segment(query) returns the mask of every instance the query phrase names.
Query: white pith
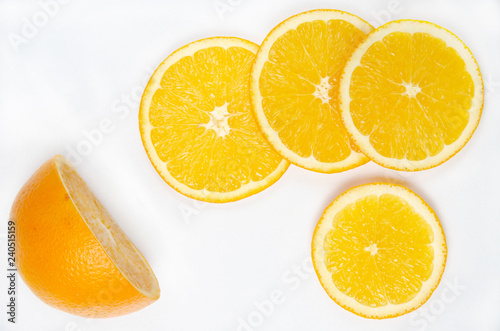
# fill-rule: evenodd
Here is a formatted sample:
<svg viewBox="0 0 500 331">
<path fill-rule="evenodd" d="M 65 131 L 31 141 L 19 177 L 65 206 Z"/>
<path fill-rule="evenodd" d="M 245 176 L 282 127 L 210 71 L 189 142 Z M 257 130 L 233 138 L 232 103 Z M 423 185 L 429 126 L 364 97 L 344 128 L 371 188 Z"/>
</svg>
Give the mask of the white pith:
<svg viewBox="0 0 500 331">
<path fill-rule="evenodd" d="M 376 255 L 378 252 L 378 248 L 376 242 L 375 244 L 371 244 L 370 246 L 365 247 L 365 251 L 366 251 L 370 252 L 371 255 Z"/>
<path fill-rule="evenodd" d="M 411 83 L 404 83 L 401 85 L 405 88 L 405 92 L 402 94 L 407 96 L 410 98 L 414 98 L 418 95 L 417 94 L 421 92 L 421 88 L 417 85 L 415 85 Z"/>
<path fill-rule="evenodd" d="M 326 77 L 322 77 L 321 80 L 320 84 L 316 85 L 316 89 L 313 95 L 317 98 L 318 98 L 324 103 L 328 104 L 330 100 L 329 92 L 331 88 L 331 84 L 329 82 L 329 78 L 327 75 Z"/>
<path fill-rule="evenodd" d="M 75 207 L 90 230 L 112 262 L 122 274 L 124 278 L 128 280 L 134 288 L 144 295 L 153 299 L 157 299 L 160 294 L 160 289 L 156 278 L 148 263 L 108 212 L 94 195 L 72 166 L 62 157 L 57 157 L 56 164 L 63 184 Z"/>
<path fill-rule="evenodd" d="M 209 113 L 210 119 L 208 123 L 199 125 L 203 127 L 208 130 L 212 130 L 216 133 L 218 137 L 222 137 L 223 138 L 230 133 L 230 129 L 228 121 L 230 115 L 227 109 L 228 103 L 226 103 L 219 107 L 215 107 L 214 110 Z"/>
</svg>

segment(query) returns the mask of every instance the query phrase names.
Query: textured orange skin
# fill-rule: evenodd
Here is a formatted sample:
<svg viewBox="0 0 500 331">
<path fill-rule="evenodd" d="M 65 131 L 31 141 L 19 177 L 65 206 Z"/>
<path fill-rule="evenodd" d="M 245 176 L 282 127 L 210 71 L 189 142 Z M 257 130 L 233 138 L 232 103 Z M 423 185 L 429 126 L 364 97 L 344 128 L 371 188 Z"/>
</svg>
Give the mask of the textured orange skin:
<svg viewBox="0 0 500 331">
<path fill-rule="evenodd" d="M 109 258 L 80 215 L 63 185 L 55 163 L 55 158 L 52 158 L 38 169 L 20 190 L 13 204 L 10 218 L 15 222 L 16 232 L 16 248 L 15 255 L 16 265 L 22 278 L 35 295 L 50 306 L 81 317 L 104 318 L 124 315 L 138 310 L 156 301 L 143 295 L 129 283 Z"/>
</svg>

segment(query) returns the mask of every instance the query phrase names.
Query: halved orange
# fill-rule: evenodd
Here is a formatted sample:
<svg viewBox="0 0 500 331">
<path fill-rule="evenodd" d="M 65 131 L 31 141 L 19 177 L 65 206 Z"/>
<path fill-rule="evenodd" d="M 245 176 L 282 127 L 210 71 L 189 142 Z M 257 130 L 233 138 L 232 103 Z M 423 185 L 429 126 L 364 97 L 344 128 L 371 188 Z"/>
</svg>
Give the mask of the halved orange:
<svg viewBox="0 0 500 331">
<path fill-rule="evenodd" d="M 56 156 L 40 167 L 26 183 L 18 194 L 12 206 L 9 225 L 15 227 L 15 262 L 21 277 L 36 296 L 49 305 L 60 310 L 83 317 L 104 318 L 119 316 L 137 311 L 156 301 L 160 295 L 160 288 L 153 272 L 145 259 L 94 195 L 73 167 L 62 156 Z"/>
</svg>

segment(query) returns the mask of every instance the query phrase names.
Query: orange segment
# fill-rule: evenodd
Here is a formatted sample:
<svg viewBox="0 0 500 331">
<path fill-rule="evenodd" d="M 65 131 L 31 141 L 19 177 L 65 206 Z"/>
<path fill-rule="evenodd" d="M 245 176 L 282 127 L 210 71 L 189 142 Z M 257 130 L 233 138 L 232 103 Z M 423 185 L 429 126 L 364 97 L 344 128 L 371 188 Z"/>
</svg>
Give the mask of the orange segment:
<svg viewBox="0 0 500 331">
<path fill-rule="evenodd" d="M 384 318 L 397 316 L 418 308 L 428 299 L 439 282 L 444 269 L 446 258 L 446 242 L 440 223 L 434 213 L 422 199 L 404 187 L 379 183 L 359 186 L 347 191 L 336 199 L 325 211 L 314 232 L 312 247 L 313 262 L 321 283 L 330 297 L 343 307 L 361 316 L 371 318 Z"/>
<path fill-rule="evenodd" d="M 403 20 L 389 23 L 377 29 L 358 48 L 346 66 L 342 80 L 341 93 L 341 101 L 344 124 L 362 151 L 376 162 L 387 167 L 399 170 L 420 170 L 433 167 L 447 160 L 462 148 L 471 136 L 479 121 L 483 102 L 483 87 L 479 69 L 471 53 L 459 39 L 445 29 L 426 22 Z"/>
<path fill-rule="evenodd" d="M 240 199 L 260 191 L 274 183 L 287 170 L 288 162 L 284 160 L 269 146 L 260 133 L 250 110 L 248 83 L 250 68 L 258 47 L 254 44 L 237 38 L 211 38 L 189 44 L 173 53 L 159 66 L 145 90 L 139 115 L 141 134 L 145 148 L 151 161 L 164 180 L 175 189 L 188 196 L 201 200 L 213 202 L 226 202 Z"/>
<path fill-rule="evenodd" d="M 57 156 L 44 164 L 27 182 L 16 197 L 11 210 L 11 219 L 16 225 L 16 264 L 22 278 L 35 295 L 48 304 L 63 311 L 84 317 L 105 318 L 123 315 L 139 310 L 157 300 L 160 294 L 159 286 L 153 272 L 144 258 L 93 194 L 70 164 L 63 157 Z"/>
<path fill-rule="evenodd" d="M 285 158 L 296 165 L 319 172 L 337 172 L 352 168 L 367 162 L 367 158 L 356 149 L 353 149 L 347 133 L 342 123 L 338 103 L 338 88 L 343 67 L 347 59 L 354 49 L 365 37 L 367 32 L 372 30 L 371 26 L 357 17 L 343 12 L 332 10 L 313 10 L 292 17 L 284 21 L 269 33 L 257 54 L 252 70 L 251 86 L 252 107 L 258 123 L 264 135 L 273 147 Z"/>
</svg>

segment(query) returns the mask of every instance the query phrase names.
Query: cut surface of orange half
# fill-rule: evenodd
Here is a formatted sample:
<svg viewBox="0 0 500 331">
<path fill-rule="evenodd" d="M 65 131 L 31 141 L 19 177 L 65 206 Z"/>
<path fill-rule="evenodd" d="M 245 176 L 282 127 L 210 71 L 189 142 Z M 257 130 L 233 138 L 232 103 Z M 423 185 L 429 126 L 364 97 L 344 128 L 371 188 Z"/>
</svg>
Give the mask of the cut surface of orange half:
<svg viewBox="0 0 500 331">
<path fill-rule="evenodd" d="M 160 288 L 153 272 L 145 259 L 94 195 L 73 167 L 62 156 L 56 156 L 40 167 L 26 183 L 18 194 L 12 206 L 9 226 L 15 227 L 15 261 L 20 275 L 35 295 L 50 306 L 78 316 L 94 318 L 106 318 L 119 316 L 134 312 L 156 301 L 160 295 Z"/>
<path fill-rule="evenodd" d="M 167 183 L 182 194 L 200 200 L 211 202 L 227 202 L 241 199 L 263 190 L 278 180 L 290 164 L 271 148 L 260 132 L 250 110 L 248 83 L 251 65 L 258 47 L 249 41 L 232 37 L 216 37 L 193 42 L 172 53 L 156 70 L 146 88 L 142 98 L 139 116 L 139 123 L 142 140 L 147 153 L 156 170 Z"/>
<path fill-rule="evenodd" d="M 325 210 L 315 229 L 312 241 L 312 257 L 315 270 L 324 289 L 333 300 L 345 309 L 363 317 L 380 319 L 399 316 L 418 308 L 427 301 L 439 283 L 446 263 L 447 249 L 444 233 L 436 214 L 419 196 L 403 186 L 381 183 L 373 183 L 359 186 L 346 191 L 334 200 Z"/>
<path fill-rule="evenodd" d="M 252 105 L 252 109 L 259 125 L 267 140 L 281 155 L 295 165 L 314 171 L 328 173 L 344 171 L 365 163 L 369 160 L 351 142 L 342 122 L 338 102 L 338 88 L 342 71 L 346 61 L 354 49 L 373 28 L 366 22 L 355 16 L 345 12 L 334 10 L 312 10 L 291 17 L 281 23 L 268 34 L 260 48 L 253 65 L 250 84 Z"/>
<path fill-rule="evenodd" d="M 483 84 L 478 65 L 468 47 L 448 30 L 428 22 L 409 20 L 401 20 L 388 23 L 375 30 L 367 38 L 355 51 L 345 67 L 340 86 L 340 101 L 343 121 L 357 146 L 376 163 L 395 170 L 416 171 L 434 167 L 446 161 L 458 152 L 471 137 L 479 122 L 484 101 Z"/>
</svg>

